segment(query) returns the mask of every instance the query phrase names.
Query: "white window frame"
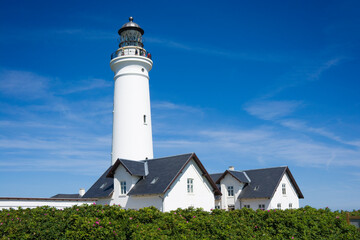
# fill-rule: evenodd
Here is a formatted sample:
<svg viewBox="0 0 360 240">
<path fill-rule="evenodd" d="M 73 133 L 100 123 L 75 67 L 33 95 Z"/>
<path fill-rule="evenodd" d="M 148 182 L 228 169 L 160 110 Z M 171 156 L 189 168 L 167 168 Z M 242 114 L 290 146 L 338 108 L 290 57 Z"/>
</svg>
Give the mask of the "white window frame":
<svg viewBox="0 0 360 240">
<path fill-rule="evenodd" d="M 234 195 L 234 187 L 233 186 L 229 186 L 227 187 L 228 195 L 229 197 L 233 197 Z"/>
<path fill-rule="evenodd" d="M 249 204 L 245 204 L 244 207 L 245 208 L 249 208 L 250 209 L 251 208 Z"/>
<path fill-rule="evenodd" d="M 126 185 L 126 181 L 120 181 L 120 193 L 121 195 L 125 195 L 127 192 Z"/>
<path fill-rule="evenodd" d="M 259 209 L 264 210 L 265 210 L 265 204 L 259 204 L 258 207 Z"/>
<path fill-rule="evenodd" d="M 281 210 L 281 203 L 278 203 L 277 205 L 277 209 Z"/>
<path fill-rule="evenodd" d="M 285 195 L 286 195 L 286 185 L 284 182 L 282 185 L 282 194 Z"/>
<path fill-rule="evenodd" d="M 289 209 L 293 209 L 292 203 L 289 203 Z"/>
<path fill-rule="evenodd" d="M 188 178 L 187 181 L 187 193 L 192 194 L 194 191 L 193 185 L 194 183 L 194 179 L 192 178 Z"/>
</svg>

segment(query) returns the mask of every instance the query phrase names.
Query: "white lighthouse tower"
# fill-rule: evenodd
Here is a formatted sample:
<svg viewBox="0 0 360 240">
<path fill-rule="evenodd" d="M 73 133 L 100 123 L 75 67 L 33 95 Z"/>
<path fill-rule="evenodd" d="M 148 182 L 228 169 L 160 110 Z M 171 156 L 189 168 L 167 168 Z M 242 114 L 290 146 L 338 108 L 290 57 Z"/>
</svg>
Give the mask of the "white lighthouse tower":
<svg viewBox="0 0 360 240">
<path fill-rule="evenodd" d="M 119 49 L 111 55 L 110 67 L 115 74 L 114 79 L 114 99 L 113 122 L 112 157 L 112 165 L 117 159 L 142 160 L 153 158 L 152 128 L 151 121 L 150 99 L 149 88 L 149 73 L 153 64 L 151 56 L 143 47 L 142 35 L 144 34 L 144 30 L 137 24 L 133 22 L 133 18 L 129 17 L 129 22 L 123 25 L 118 31 L 121 41 L 119 45 Z"/>
</svg>

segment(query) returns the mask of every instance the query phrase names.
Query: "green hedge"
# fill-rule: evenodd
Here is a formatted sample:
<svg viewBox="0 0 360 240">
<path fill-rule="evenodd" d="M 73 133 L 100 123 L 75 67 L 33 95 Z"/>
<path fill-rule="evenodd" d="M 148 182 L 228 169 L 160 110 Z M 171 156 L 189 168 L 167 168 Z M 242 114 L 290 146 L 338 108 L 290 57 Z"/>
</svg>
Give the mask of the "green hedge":
<svg viewBox="0 0 360 240">
<path fill-rule="evenodd" d="M 198 209 L 186 209 L 163 213 L 155 208 L 145 208 L 138 210 L 125 210 L 117 206 L 109 206 L 94 205 L 90 206 L 76 206 L 62 210 L 46 207 L 40 207 L 33 209 L 4 210 L 0 211 L 0 239 L 360 239 L 360 233 L 354 226 L 346 224 L 346 212 L 338 211 L 333 212 L 329 209 L 315 209 L 307 206 L 303 208 L 291 210 L 258 210 L 244 209 L 227 212 L 223 210 L 215 210 L 208 212 Z M 360 216 L 360 211 L 354 211 L 350 214 Z"/>
</svg>

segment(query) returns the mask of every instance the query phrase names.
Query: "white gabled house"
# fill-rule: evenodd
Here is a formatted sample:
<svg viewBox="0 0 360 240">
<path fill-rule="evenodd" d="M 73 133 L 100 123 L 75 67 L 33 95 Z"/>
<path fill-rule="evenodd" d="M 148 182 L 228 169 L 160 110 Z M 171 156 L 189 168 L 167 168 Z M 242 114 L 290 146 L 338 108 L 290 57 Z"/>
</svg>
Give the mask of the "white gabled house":
<svg viewBox="0 0 360 240">
<path fill-rule="evenodd" d="M 245 208 L 260 209 L 286 209 L 299 208 L 299 199 L 304 198 L 302 193 L 288 167 L 279 167 L 241 171 L 235 171 L 232 166 L 231 168 L 223 173 L 211 174 L 213 180 L 221 190 L 222 196 L 216 198 L 215 207 L 221 209 L 228 209 L 228 210 Z"/>
<path fill-rule="evenodd" d="M 137 209 L 145 207 L 154 206 L 160 210 L 165 211 L 170 211 L 179 208 L 186 208 L 190 207 L 201 208 L 208 211 L 214 207 L 215 196 L 221 195 L 220 191 L 215 184 L 198 158 L 194 153 L 186 154 L 162 158 L 140 161 L 135 161 L 118 159 L 99 179 L 85 194 L 83 198 L 99 198 L 98 203 L 103 204 L 114 204 L 119 205 L 127 209 Z"/>
</svg>

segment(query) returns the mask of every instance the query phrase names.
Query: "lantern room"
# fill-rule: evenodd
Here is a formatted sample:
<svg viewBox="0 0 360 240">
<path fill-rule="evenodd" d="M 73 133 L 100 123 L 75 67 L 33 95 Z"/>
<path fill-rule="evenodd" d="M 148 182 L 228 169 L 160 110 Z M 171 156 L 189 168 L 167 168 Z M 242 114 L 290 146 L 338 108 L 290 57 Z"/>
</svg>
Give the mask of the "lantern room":
<svg viewBox="0 0 360 240">
<path fill-rule="evenodd" d="M 134 46 L 136 46 L 143 47 L 142 36 L 144 34 L 144 30 L 137 24 L 133 22 L 133 17 L 129 17 L 129 22 L 123 25 L 118 31 L 118 32 L 120 36 L 120 42 L 119 47 Z"/>
</svg>

